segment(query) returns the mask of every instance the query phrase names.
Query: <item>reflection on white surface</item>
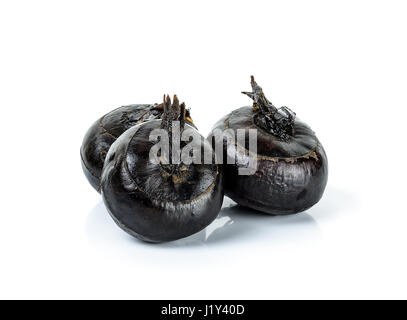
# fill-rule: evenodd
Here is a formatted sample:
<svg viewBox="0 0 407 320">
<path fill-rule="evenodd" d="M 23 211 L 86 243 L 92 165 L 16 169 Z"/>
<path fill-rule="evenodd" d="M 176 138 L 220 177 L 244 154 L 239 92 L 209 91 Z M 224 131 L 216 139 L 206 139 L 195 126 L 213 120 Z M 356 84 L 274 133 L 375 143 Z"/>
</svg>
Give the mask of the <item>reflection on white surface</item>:
<svg viewBox="0 0 407 320">
<path fill-rule="evenodd" d="M 207 228 L 192 236 L 172 242 L 157 244 L 146 243 L 132 237 L 120 229 L 113 221 L 101 200 L 89 214 L 86 223 L 86 236 L 89 245 L 87 254 L 98 268 L 91 270 L 97 273 L 97 281 L 104 281 L 107 272 L 113 275 L 115 285 L 119 283 L 131 288 L 131 296 L 145 297 L 198 298 L 222 298 L 227 291 L 227 298 L 260 298 L 287 297 L 293 295 L 297 297 L 309 296 L 309 290 L 315 286 L 314 278 L 322 279 L 317 291 L 323 293 L 330 289 L 333 281 L 345 286 L 346 282 L 344 278 L 332 277 L 332 272 L 339 264 L 342 270 L 354 273 L 356 268 L 359 277 L 367 271 L 359 254 L 363 248 L 357 248 L 351 256 L 348 251 L 355 247 L 354 241 L 355 235 L 360 238 L 360 230 L 356 225 L 353 233 L 350 222 L 359 219 L 355 214 L 360 206 L 360 199 L 344 189 L 328 186 L 324 196 L 318 204 L 305 212 L 287 216 L 271 216 L 236 205 L 233 201 L 226 197 L 220 214 Z M 358 261 L 357 265 L 349 265 L 349 260 Z M 352 245 L 344 249 L 344 241 Z M 133 288 L 144 288 L 141 291 Z"/>
<path fill-rule="evenodd" d="M 86 230 L 89 241 L 93 244 L 106 246 L 121 246 L 125 243 L 130 243 L 135 246 L 140 245 L 154 247 L 172 247 L 185 248 L 193 246 L 214 246 L 218 244 L 231 245 L 244 242 L 255 243 L 260 241 L 267 242 L 292 242 L 298 241 L 302 243 L 315 240 L 319 238 L 321 233 L 315 220 L 310 215 L 306 213 L 284 216 L 273 216 L 261 213 L 238 205 L 230 199 L 225 197 L 221 212 L 217 218 L 205 229 L 189 237 L 168 243 L 156 244 L 148 244 L 133 238 L 117 227 L 109 215 L 102 201 L 90 212 L 86 226 Z"/>
</svg>

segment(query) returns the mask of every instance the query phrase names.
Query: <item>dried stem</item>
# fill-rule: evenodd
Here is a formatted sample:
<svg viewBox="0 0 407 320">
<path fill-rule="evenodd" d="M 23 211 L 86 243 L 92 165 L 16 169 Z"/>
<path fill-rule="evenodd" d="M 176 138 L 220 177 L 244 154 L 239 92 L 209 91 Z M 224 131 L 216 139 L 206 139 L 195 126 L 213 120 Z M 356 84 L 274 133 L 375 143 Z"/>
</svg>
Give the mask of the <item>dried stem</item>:
<svg viewBox="0 0 407 320">
<path fill-rule="evenodd" d="M 184 102 L 180 104 L 177 96 L 175 94 L 174 96 L 172 104 L 169 95 L 165 96 L 164 94 L 163 105 L 164 109 L 163 113 L 162 118 L 161 128 L 171 131 L 172 129 L 172 121 L 180 121 L 180 125 L 181 131 L 183 130 L 185 123 L 186 108 Z"/>
<path fill-rule="evenodd" d="M 285 140 L 289 139 L 289 137 L 294 135 L 294 129 L 295 113 L 290 110 L 289 108 L 285 107 L 278 109 L 266 98 L 261 87 L 256 82 L 253 76 L 251 76 L 251 82 L 252 92 L 241 92 L 248 96 L 253 100 L 254 120 L 255 124 L 263 129 L 280 138 Z"/>
</svg>

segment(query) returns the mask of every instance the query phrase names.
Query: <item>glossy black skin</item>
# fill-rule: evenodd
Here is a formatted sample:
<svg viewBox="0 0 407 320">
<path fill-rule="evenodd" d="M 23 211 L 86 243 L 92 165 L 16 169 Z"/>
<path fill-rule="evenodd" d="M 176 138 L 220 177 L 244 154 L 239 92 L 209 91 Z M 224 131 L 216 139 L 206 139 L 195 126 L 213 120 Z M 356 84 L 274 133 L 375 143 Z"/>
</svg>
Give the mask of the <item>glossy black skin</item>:
<svg viewBox="0 0 407 320">
<path fill-rule="evenodd" d="M 110 214 L 119 227 L 134 237 L 149 242 L 159 242 L 170 241 L 186 237 L 203 229 L 213 221 L 219 213 L 223 200 L 223 185 L 222 176 L 218 166 L 214 164 L 210 165 L 192 165 L 191 174 L 185 181 L 178 182 L 174 177 L 163 174 L 160 164 L 150 164 L 149 159 L 149 152 L 154 142 L 149 141 L 149 134 L 154 129 L 160 128 L 162 120 L 153 120 L 131 128 L 121 135 L 112 145 L 107 155 L 101 180 L 102 194 L 106 206 Z M 195 130 L 192 126 L 185 124 L 185 130 Z M 211 148 L 210 144 L 206 141 L 203 148 Z"/>
<path fill-rule="evenodd" d="M 105 158 L 107 153 L 114 141 L 124 132 L 131 127 L 141 123 L 155 119 L 160 119 L 163 113 L 163 109 L 162 104 L 134 104 L 117 108 L 99 119 L 89 128 L 85 136 L 80 151 L 82 168 L 86 177 L 93 188 L 100 192 L 100 179 Z M 193 125 L 189 117 L 186 122 Z"/>
<path fill-rule="evenodd" d="M 244 129 L 257 129 L 257 169 L 254 175 L 238 175 L 238 169 L 245 166 L 248 156 L 244 148 L 236 148 L 236 155 L 233 150 L 227 149 L 225 140 L 223 145 L 224 158 L 228 157 L 240 159 L 236 164 L 227 164 L 223 165 L 225 184 L 225 194 L 239 204 L 273 215 L 283 215 L 297 213 L 308 209 L 318 202 L 321 198 L 327 183 L 328 171 L 328 163 L 324 149 L 312 130 L 304 123 L 297 119 L 293 122 L 294 132 L 292 137 L 282 139 L 271 134 L 256 125 L 253 119 L 256 113 L 253 108 L 248 106 L 236 110 L 219 120 L 212 129 L 224 130 L 228 128 L 235 131 L 239 128 Z M 248 142 L 246 137 L 246 149 L 248 146 Z"/>
</svg>

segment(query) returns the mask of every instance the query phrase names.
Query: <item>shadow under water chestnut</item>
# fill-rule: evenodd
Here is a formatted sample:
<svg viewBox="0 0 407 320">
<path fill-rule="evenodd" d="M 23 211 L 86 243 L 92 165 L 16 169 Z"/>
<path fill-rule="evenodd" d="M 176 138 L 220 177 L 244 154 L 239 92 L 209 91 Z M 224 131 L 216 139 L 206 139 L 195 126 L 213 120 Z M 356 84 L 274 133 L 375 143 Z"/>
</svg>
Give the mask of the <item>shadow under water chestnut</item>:
<svg viewBox="0 0 407 320">
<path fill-rule="evenodd" d="M 150 150 L 157 144 L 150 136 L 156 128 L 168 133 L 169 142 L 173 140 L 174 125 L 178 122 L 180 133 L 190 136 L 194 133 L 200 137 L 187 142 L 180 141 L 180 149 L 190 144 L 197 150 L 212 153 L 212 148 L 209 142 L 199 134 L 195 128 L 186 121 L 184 103 L 180 105 L 175 95 L 172 105 L 168 95 L 163 104 L 163 113 L 162 120 L 152 120 L 133 127 L 124 132 L 112 145 L 106 157 L 101 179 L 101 188 L 103 199 L 110 214 L 119 227 L 133 236 L 148 242 L 161 242 L 174 240 L 186 237 L 200 231 L 212 222 L 219 213 L 223 200 L 223 193 L 222 172 L 217 164 L 202 164 L 193 162 L 175 161 L 171 142 L 168 154 L 157 152 L 155 161 L 151 161 Z M 163 157 L 169 161 L 162 161 Z"/>
<path fill-rule="evenodd" d="M 234 139 L 232 148 L 228 147 L 227 138 L 223 138 L 223 152 L 225 188 L 225 194 L 239 204 L 270 214 L 280 215 L 297 213 L 308 209 L 319 201 L 327 184 L 328 168 L 327 158 L 322 145 L 308 125 L 296 118 L 296 114 L 286 107 L 276 108 L 265 96 L 261 87 L 257 85 L 252 75 L 251 80 L 252 92 L 242 92 L 253 99 L 253 105 L 240 108 L 233 111 L 218 121 L 213 128 L 209 138 L 214 139 L 216 129 L 223 132 L 227 129 L 237 136 L 236 132 L 242 129 L 244 133 L 244 142 L 239 144 L 239 139 Z M 249 129 L 255 129 L 257 133 L 257 151 L 253 154 L 249 149 Z M 255 160 L 256 166 L 253 174 L 241 175 L 238 169 L 247 167 L 250 159 Z M 228 158 L 231 164 L 225 164 Z"/>
<path fill-rule="evenodd" d="M 81 158 L 81 162 L 84 174 L 93 188 L 100 192 L 100 178 L 105 158 L 108 151 L 113 142 L 126 130 L 138 124 L 155 119 L 160 119 L 163 113 L 163 104 L 133 104 L 120 107 L 106 114 L 96 121 L 88 130 L 85 136 L 80 150 Z M 189 110 L 186 110 L 186 119 L 189 124 L 193 125 L 192 121 L 189 114 Z"/>
</svg>

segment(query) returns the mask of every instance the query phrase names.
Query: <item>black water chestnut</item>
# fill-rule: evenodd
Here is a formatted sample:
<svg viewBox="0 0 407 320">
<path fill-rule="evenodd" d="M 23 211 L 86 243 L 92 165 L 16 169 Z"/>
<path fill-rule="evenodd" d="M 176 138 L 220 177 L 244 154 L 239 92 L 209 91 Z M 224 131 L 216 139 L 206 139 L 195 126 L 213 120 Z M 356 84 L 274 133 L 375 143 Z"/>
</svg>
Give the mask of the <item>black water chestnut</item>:
<svg viewBox="0 0 407 320">
<path fill-rule="evenodd" d="M 152 120 L 133 127 L 124 132 L 112 145 L 106 157 L 101 179 L 101 191 L 106 206 L 110 214 L 119 227 L 131 235 L 142 240 L 150 242 L 161 242 L 174 240 L 186 237 L 203 229 L 215 219 L 221 207 L 223 199 L 223 191 L 222 174 L 218 165 L 214 164 L 202 164 L 178 162 L 172 161 L 172 150 L 168 153 L 170 158 L 168 162 L 156 161 L 151 161 L 150 152 L 156 141 L 149 139 L 154 129 L 162 129 L 168 132 L 170 142 L 173 129 L 173 123 L 178 122 L 181 133 L 188 131 L 197 133 L 196 129 L 185 121 L 185 105 L 179 103 L 175 95 L 172 104 L 168 96 L 163 100 L 164 112 L 162 120 Z M 212 151 L 212 147 L 208 141 L 199 135 L 200 139 L 190 142 L 203 152 Z M 161 159 L 159 151 L 156 159 Z M 181 142 L 181 149 L 186 142 Z"/>
<path fill-rule="evenodd" d="M 215 125 L 210 136 L 211 140 L 215 129 L 236 131 L 244 128 L 244 145 L 240 145 L 234 141 L 235 147 L 227 148 L 226 138 L 223 142 L 223 157 L 231 159 L 232 164 L 224 164 L 225 194 L 241 205 L 249 207 L 266 213 L 280 215 L 296 213 L 306 210 L 318 202 L 322 196 L 327 183 L 328 167 L 326 154 L 321 144 L 309 126 L 297 118 L 294 112 L 286 107 L 277 109 L 264 95 L 261 87 L 257 85 L 252 75 L 251 82 L 252 92 L 242 92 L 253 99 L 253 106 L 247 106 L 235 110 L 218 121 Z M 255 158 L 257 164 L 254 174 L 246 175 L 239 174 L 239 168 L 247 167 L 249 154 Z M 248 151 L 249 140 L 248 129 L 257 129 L 257 150 L 254 155 Z"/>
<path fill-rule="evenodd" d="M 88 130 L 84 138 L 80 151 L 83 171 L 90 184 L 100 193 L 100 178 L 105 158 L 108 151 L 113 142 L 125 131 L 131 127 L 144 122 L 156 119 L 160 119 L 163 113 L 163 104 L 134 104 L 120 107 L 108 113 L 97 120 Z M 186 110 L 186 121 L 193 125 L 189 114 L 189 110 Z"/>
</svg>

